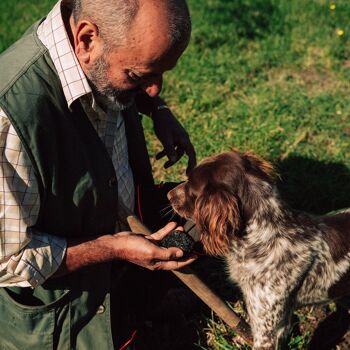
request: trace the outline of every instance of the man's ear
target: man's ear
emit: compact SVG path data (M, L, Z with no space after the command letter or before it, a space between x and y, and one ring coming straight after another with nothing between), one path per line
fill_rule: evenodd
M97 26L93 23L86 20L82 20L77 23L74 28L73 34L75 50L76 55L79 61L82 66L87 66L93 64L97 58L101 57L103 50L103 43L101 38L99 34L99 30Z
M237 236L241 223L239 207L237 197L225 188L214 188L211 186L207 186L200 197L198 197L195 204L195 222L201 234L201 240L205 250L209 255L222 256L228 253L230 246L231 239L233 239Z

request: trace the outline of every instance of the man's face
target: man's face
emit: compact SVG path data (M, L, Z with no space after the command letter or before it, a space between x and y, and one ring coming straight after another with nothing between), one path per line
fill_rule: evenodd
M169 31L168 14L158 1L144 1L130 29L126 35L125 42L113 49L107 51L105 42L95 46L99 54L87 69L86 73L91 82L94 89L99 93L121 107L125 107L131 104L135 96L138 92L143 91L152 97L158 95L162 87L163 77L164 72L175 67L177 61L187 46L188 38L184 38L183 43L173 45L168 35Z
M184 50L186 45L182 45L178 47L169 48L169 46L164 46L154 43L152 49L146 46L128 48L124 47L118 48L109 53L102 54L86 72L94 93L100 94L111 102L117 105L120 109L124 109L132 104L136 94L143 91L152 97L158 95L161 90L164 72L171 69L175 66L178 59Z

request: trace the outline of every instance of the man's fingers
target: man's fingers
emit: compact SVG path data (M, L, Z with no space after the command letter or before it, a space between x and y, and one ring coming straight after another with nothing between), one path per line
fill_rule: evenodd
M173 164L176 163L177 159L178 160L177 150L176 152L175 148L172 149L171 150L169 146L167 149L164 149L160 152L156 154L156 160L159 160L165 156L167 156L169 160L166 163L166 164L170 162Z
M184 253L180 248L174 247L170 247L168 248L163 248L161 254L159 254L163 257L158 259L161 261L166 262L171 261L175 261L183 257ZM156 258L155 260L157 260Z
M179 226L177 228L177 223L173 222L171 222L169 223L161 229L154 233L150 235L144 236L146 238L152 241L160 241L175 229L179 231L184 231L183 227Z
M145 236L148 238L152 240L156 240L158 241L162 239L173 230L176 228L177 224L175 222L171 222L156 232L149 236Z
M171 260L172 261L159 261L154 264L154 269L157 270L176 270L186 266L194 262L197 258L197 256L195 255L191 255L183 259L175 261Z
M166 157L166 153L164 149L162 151L156 154L156 160L158 160L164 157L165 155Z
M184 253L180 248L174 247L167 248L156 246L154 249L152 256L152 261L156 264L163 262L177 261L183 257ZM148 238L149 236L145 238L147 238L153 242L155 245L157 241L151 240L153 239Z
M176 156L174 158L170 159L164 164L164 168L168 168L173 165L183 156L185 152L182 148L178 147L176 151Z
M192 144L189 141L184 144L180 146L177 146L174 152L168 153L171 152L165 149L160 152L156 155L156 159L158 160L167 155L168 159L165 163L164 166L165 170L173 165L182 158L182 156L186 153L188 157L188 165L186 171L187 176L191 170L196 166L196 155L195 150Z
M148 267L154 270L172 270L179 269L191 263L198 257L194 254L184 256L184 252L180 249L176 247L165 248L163 247L155 246L153 249L152 266ZM144 237L157 245L157 242L165 237L172 231L176 228L176 229L183 232L183 227L177 227L177 224L175 222L171 222L155 233L151 235Z
M169 160L170 161L175 163L177 160L177 152L175 148L175 146L172 139L170 141L170 139L166 141L168 142L163 142L164 151Z
M187 176L193 169L196 165L197 163L196 159L196 155L195 150L192 144L190 142L186 149L186 153L188 156L188 165L186 171Z

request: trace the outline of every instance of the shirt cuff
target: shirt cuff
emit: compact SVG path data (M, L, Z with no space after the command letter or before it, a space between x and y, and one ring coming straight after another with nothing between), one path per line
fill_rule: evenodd
M45 282L51 275L55 273L62 262L66 252L67 242L64 238L44 233L40 233L37 231L31 230L31 240L26 247L17 254L13 256L6 262L6 266L1 265L0 278L0 287L10 286L31 287L35 288Z

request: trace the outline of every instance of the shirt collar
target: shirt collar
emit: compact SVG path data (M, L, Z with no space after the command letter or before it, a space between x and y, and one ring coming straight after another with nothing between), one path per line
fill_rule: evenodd
M91 88L88 83L87 79L79 63L69 39L62 19L61 4L62 0L60 0L49 13L44 21L40 25L37 32L39 38L48 50L57 71L69 109L73 102L83 96L90 94L92 99L92 107L96 107L96 102L93 96Z

